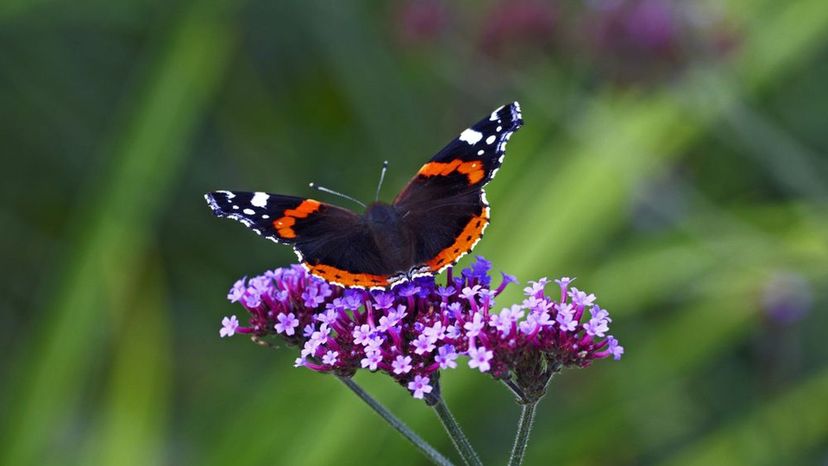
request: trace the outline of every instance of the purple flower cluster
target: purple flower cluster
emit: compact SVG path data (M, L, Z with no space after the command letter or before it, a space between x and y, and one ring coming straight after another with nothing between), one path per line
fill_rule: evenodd
M448 271L446 284L438 284L433 277L423 277L385 292L338 288L310 275L300 265L277 269L256 277L237 281L228 293L228 300L241 304L249 313L248 326L241 326L236 316L224 317L220 333L222 337L243 333L261 338L276 335L301 350L295 366L350 377L359 369L384 372L409 389L415 398L423 398L434 389L439 370L457 368L459 356L468 357L467 366L498 378L521 380L545 367L587 366L593 360L612 356L618 360L624 352L616 339L607 334L611 320L607 311L595 304L595 296L570 286L571 278L559 279L552 298L544 293L549 282L544 278L525 288L526 300L495 313L494 300L515 279L505 273L497 288L491 288L491 263L480 257L457 277Z

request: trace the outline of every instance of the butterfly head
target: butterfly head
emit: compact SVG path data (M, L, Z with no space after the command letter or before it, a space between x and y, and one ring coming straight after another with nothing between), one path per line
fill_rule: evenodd
M366 208L365 216L369 222L380 225L390 225L397 224L400 220L400 216L398 210L392 205L382 202L373 202Z

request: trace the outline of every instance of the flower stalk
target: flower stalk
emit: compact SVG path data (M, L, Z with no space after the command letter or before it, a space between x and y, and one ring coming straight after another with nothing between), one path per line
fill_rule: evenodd
M525 452L533 425L536 410L539 400L520 405L522 409L514 444L509 461L509 466L517 466L521 465L525 455Z
M452 466L452 463L413 431L399 419L390 412L380 403L363 390L358 384L349 377L343 376L336 377L378 414L392 427L397 431L417 448L433 463L440 466Z
M435 396L430 396L427 402L434 410L440 420L458 452L466 465L471 466L482 466L481 460L442 398L439 393Z
M513 395L517 403L522 405L526 403L526 396L521 388L515 384L512 380L508 379L502 379L501 381L509 390Z

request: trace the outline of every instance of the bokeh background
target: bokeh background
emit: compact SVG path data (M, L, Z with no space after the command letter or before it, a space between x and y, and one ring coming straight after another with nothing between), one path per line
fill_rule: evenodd
M614 314L614 333L628 350L623 360L562 373L543 402L526 458L529 465L668 464L828 464L828 295L828 5L824 0L682 1L658 0L312 1L8 0L0 4L0 139L3 158L0 209L2 279L0 341L0 465L224 465L425 464L424 459L335 379L292 368L293 351L264 349L242 338L218 339L220 317L241 311L224 299L235 279L292 262L292 253L208 212L201 193L222 187L308 195L310 180L364 199L372 196L382 159L391 161L384 197L391 197L427 158L461 130L503 103L520 99L526 124L512 139L503 169L488 189L494 220L476 251L523 280L572 274ZM504 463L519 411L503 387L472 370L455 370L443 377L444 396L488 464ZM434 414L386 377L360 374L356 379L444 452L456 457ZM500 304L517 299L517 287Z

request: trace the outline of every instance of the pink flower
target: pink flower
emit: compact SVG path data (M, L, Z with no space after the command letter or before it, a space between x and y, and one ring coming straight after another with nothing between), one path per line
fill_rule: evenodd
M473 337L477 336L484 327L483 316L479 313L475 313L472 318L472 321L465 323L463 327L467 332L466 335L468 337Z
M421 355L432 352L435 348L435 346L427 335L422 334L410 344L415 347L415 354Z
M366 353L366 357L361 360L361 367L366 368L372 371L377 370L378 365L382 360L382 356L379 351L375 351Z
M232 336L236 333L236 331L239 326L239 322L236 316L234 315L230 317L224 317L222 321L222 327L219 332L221 338Z
M468 350L469 361L468 364L470 368L478 368L482 372L486 372L491 369L490 362L493 357L493 352L482 347L477 349L473 347Z
M441 369L456 368L457 366L456 359L458 356L455 350L453 345L445 345L439 348L437 357L435 355L435 361L439 363Z
M398 355L392 364L393 372L396 374L403 374L407 373L411 371L412 367L411 363L412 359L410 356L404 356Z
M293 313L288 313L287 315L283 314L279 314L277 317L278 323L274 327L278 334L284 333L289 336L295 335L295 328L299 326L299 321Z
M420 375L416 375L413 381L409 382L408 389L413 392L413 397L417 399L423 399L424 395L432 392L433 387L429 384L430 380L426 377Z

